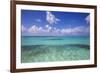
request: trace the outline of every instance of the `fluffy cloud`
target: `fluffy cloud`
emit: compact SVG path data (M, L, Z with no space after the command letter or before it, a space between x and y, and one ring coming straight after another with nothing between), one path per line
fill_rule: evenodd
M51 31L52 30L52 26L51 28L49 25L47 25L43 28L44 27L39 27L35 25L31 26L27 31L30 33L47 33Z
M29 34L34 35L42 35L49 36L47 35L52 36L54 36L59 35L57 36L66 35L81 35L88 34L90 30L90 28L88 27L83 26L79 26L72 28L67 28L59 29L54 27L48 26L50 25L45 25L45 27L41 27L34 25L32 26L26 30L25 27L22 26L22 30L24 30L21 32L25 31Z
M61 20L56 17L55 18L55 14L54 16L51 12L47 11L46 14L46 19L50 25L51 23L52 25L57 23L57 22Z
M71 35L78 35L82 34L80 35L89 33L90 30L89 27L79 26L76 27L72 28L66 28L61 30L62 35L63 34L64 34L68 35L66 34Z
M35 25L31 26L28 30L28 32L33 33L37 33L41 31L42 33L42 27L38 27Z
M21 31L24 32L27 30L24 26L23 24L21 27Z
M47 25L45 27L45 31L50 32L51 32L52 28L51 26Z
M45 25L46 28L50 27L48 26L50 25Z
M88 15L85 19L88 25L90 22L90 15Z
M72 33L72 29L70 28L64 28L66 29L62 29L61 32L63 34L71 34Z

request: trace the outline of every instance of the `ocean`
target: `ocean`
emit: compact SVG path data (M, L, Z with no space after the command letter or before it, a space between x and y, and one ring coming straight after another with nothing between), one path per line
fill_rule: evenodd
M88 36L22 36L21 39L21 62L24 63L42 62L48 62L63 61L67 61L82 60L86 60L90 59L90 37Z

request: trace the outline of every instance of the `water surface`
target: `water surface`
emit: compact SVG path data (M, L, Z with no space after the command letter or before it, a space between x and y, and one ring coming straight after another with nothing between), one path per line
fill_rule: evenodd
M81 60L86 60L90 59L90 40L88 36L22 36L21 47L21 62L24 63L39 62L46 62L61 61L66 61Z

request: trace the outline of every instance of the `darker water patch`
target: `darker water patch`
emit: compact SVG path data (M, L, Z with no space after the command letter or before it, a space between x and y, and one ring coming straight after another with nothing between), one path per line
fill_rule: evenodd
M64 40L59 38L57 39L45 39L48 40Z
M80 44L69 44L66 46L78 47L79 48L83 48L90 49L90 45Z
M80 44L66 44L64 45L35 45L25 46L21 46L21 48L27 51L28 49L28 51L32 49L41 49L41 50L49 48L49 47L54 48L63 48L70 47L75 48L73 47L77 48L75 47L79 48L83 48L90 49L90 45Z

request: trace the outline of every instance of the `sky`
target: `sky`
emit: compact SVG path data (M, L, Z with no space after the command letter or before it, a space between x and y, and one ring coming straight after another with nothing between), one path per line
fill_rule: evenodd
M73 12L68 12L52 11L41 11L37 10L39 11L35 10L21 10L21 28L22 36L88 36L90 32L90 17L89 13L85 13Z

